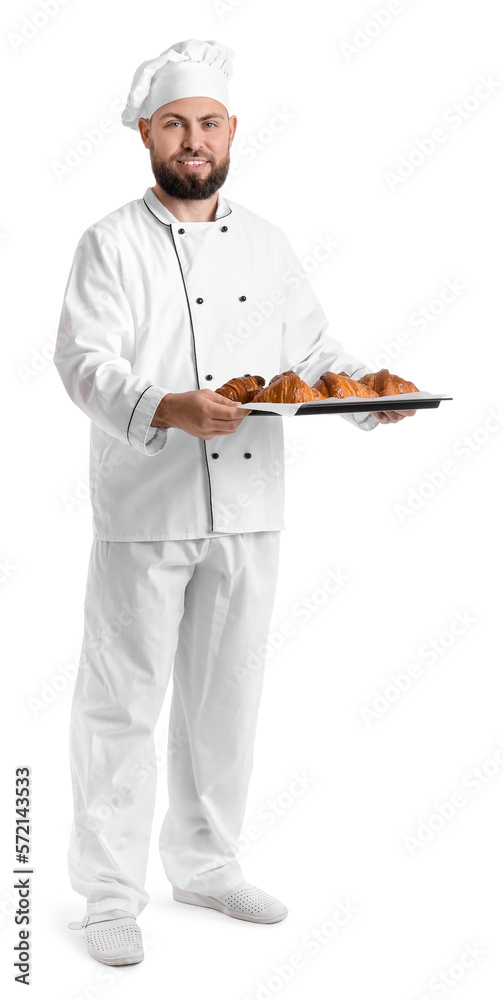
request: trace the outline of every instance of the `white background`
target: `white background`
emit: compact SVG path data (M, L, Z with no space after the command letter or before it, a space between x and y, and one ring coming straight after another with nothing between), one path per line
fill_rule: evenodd
M225 4L69 0L42 23L42 3L5 2L2 15L3 187L0 252L4 278L2 463L4 468L0 605L4 620L0 928L2 996L19 995L13 977L14 768L26 764L33 768L33 996L57 999L133 997L157 983L168 995L249 1000L313 995L402 999L501 997L502 881L501 553L500 479L502 430L501 337L502 18L498 0L401 0L382 28L374 17L389 4L342 0L327 6L318 0L294 8L287 0L238 0ZM119 120L136 66L181 38L217 39L235 49L231 110L239 119L225 195L282 227L304 263L337 340L371 367L388 367L428 391L449 394L454 400L365 434L338 416L284 420L291 460L287 467L287 523L272 627L277 647L268 658L240 861L246 878L285 901L290 915L278 925L261 926L174 902L157 852L157 838L167 804L165 757L170 688L158 728L158 793L147 884L152 901L140 916L147 958L139 966L111 971L90 958L79 933L66 928L84 913L84 900L70 888L65 864L72 812L68 751L69 708L82 635L85 581L92 534L87 484L89 422L67 397L51 358L64 288L77 241L88 226L154 184L147 149ZM58 166L104 118L112 124L92 151L59 177ZM323 238L338 244L326 261L313 269L312 252ZM340 901L351 905L355 915L336 932L330 921ZM441 127L444 137L419 164L418 144ZM392 183L388 177L415 152L409 175ZM404 691L390 684L413 664L417 670ZM457 794L464 800L444 821L437 811ZM288 793L296 772L310 780L302 795ZM278 110L292 118L274 135L268 128ZM346 578L336 593L328 593L329 570ZM459 291L448 305L439 297L449 280ZM290 967L295 952L304 959L301 970ZM281 814L269 822L270 799ZM251 825L259 831L253 843L245 834ZM379 694L379 711L364 719ZM289 621L293 636L277 639ZM430 318L417 326L421 308Z

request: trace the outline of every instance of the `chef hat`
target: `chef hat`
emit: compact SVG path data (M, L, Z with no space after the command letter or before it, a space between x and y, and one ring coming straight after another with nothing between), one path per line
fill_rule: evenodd
M135 72L126 105L121 116L124 125L137 130L139 117L149 118L158 108L177 99L196 96L210 97L220 102L228 109L228 81L232 73L233 50L213 40L188 39L174 44L157 57L142 63Z

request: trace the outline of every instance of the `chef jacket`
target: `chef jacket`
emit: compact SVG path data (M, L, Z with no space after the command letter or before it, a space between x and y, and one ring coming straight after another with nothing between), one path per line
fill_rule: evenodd
M116 541L187 539L242 532L284 529L284 457L283 420L277 416L246 416L236 432L203 440L176 428L158 429L150 427L154 413L164 394L219 387L231 378L247 374L264 376L267 385L272 376L292 369L311 386L326 369L359 378L370 370L327 334L327 319L283 230L239 204L219 195L215 220L202 222L181 222L162 204L149 186L143 197L128 202L86 229L78 242L66 286L53 359L69 397L90 419L89 480L93 534L100 539ZM369 412L343 415L364 431L372 429L380 422Z

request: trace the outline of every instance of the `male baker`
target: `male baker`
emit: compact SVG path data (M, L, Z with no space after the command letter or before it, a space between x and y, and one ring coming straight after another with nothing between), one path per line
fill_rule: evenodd
M176 44L137 68L122 119L124 125L139 132L149 154L156 186L88 227L78 243L65 291L54 361L70 399L90 418L90 486L94 526L85 600L84 636L72 703L70 751L74 817L67 859L71 884L87 901L82 923L90 955L107 965L132 964L143 960L142 936L136 918L150 900L145 883L156 787L155 728L174 666L167 752L168 808L160 833L160 856L175 900L216 909L231 917L268 924L284 919L288 911L282 901L244 880L237 853L253 759L253 748L264 673L264 654L276 588L280 534L283 529L284 464L282 419L258 416L213 391L234 376L260 374L266 379L291 368L311 385L327 369L359 378L370 370L326 333L327 320L284 233L277 226L218 193L227 176L237 119L229 114L228 84L234 52L218 42L190 39ZM362 431L415 414L411 411L345 414Z

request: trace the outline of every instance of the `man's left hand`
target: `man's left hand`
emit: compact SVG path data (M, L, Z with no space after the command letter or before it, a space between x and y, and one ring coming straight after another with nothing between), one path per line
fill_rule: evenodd
M407 416L415 416L416 410L412 410L401 410L379 411L372 411L374 416L376 416L381 423L394 423L402 419Z

